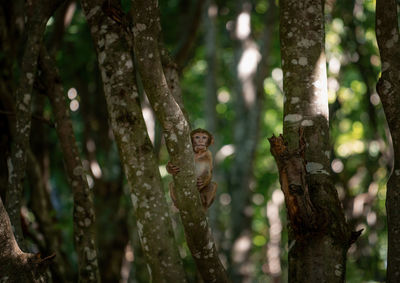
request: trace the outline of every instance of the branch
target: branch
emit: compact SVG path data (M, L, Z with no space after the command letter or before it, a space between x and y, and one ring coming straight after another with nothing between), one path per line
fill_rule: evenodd
M74 221L74 238L78 256L79 268L79 280L82 282L100 282L97 258L97 250L94 237L95 233L95 220L93 200L93 192L89 187L83 167L71 122L69 112L58 72L55 61L48 55L46 49L42 48L39 61L42 81L46 86L47 93L52 107L53 113L56 123L56 129L62 150L65 163L65 167L72 190L74 201L73 219Z
M217 133L217 129L218 121L216 109L217 102L217 50L217 21L218 7L214 0L206 0L206 7L204 15L205 43L205 57L207 64L207 70L205 80L205 93L204 106L206 125L206 129L215 134ZM218 138L214 139L218 141Z
M44 117L33 114L32 116L31 114L31 118L36 120L42 122L52 128L55 128L55 126L53 122L52 121L45 118ZM8 111L0 110L0 114L12 116L13 116L17 115L13 112L11 111Z
M55 18L52 32L48 41L48 47L50 53L54 53L59 47L62 42L64 35L65 31L70 24L76 9L76 2L72 0L66 0L61 7L54 17Z
M55 216L56 214L54 209L50 200L50 196L45 186L45 182L47 181L44 176L38 161L32 151L28 151L28 163L27 174L32 192L31 201L31 205L32 211L35 215L39 224L39 228L43 235L45 240L45 246L44 251L49 252L54 252L56 256L54 260L55 264L50 266L52 273L53 280L62 283L67 281L71 268L66 259L66 255L61 252L61 243L62 239L61 230L57 228L57 220Z
M163 127L167 147L173 164L181 168L181 172L174 177L175 191L182 221L184 228L188 245L204 281L209 282L229 282L225 270L220 260L204 213L201 204L200 197L195 184L194 165L194 158L190 141L190 127L182 111L170 92L162 67L159 48L157 40L160 34L160 23L158 5L157 1L134 0L132 4L134 12L134 49L137 59L139 70L146 93L155 112Z

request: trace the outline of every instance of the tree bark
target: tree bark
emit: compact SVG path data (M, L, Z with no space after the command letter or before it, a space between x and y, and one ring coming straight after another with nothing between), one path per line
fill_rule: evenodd
M154 282L186 282L185 275L175 242L167 204L162 186L158 165L151 142L148 136L140 105L135 79L134 61L130 50L131 32L128 19L124 18L123 14L119 7L119 2L108 1L102 6L103 1L91 1L83 0L82 4L92 35L98 56L99 67L102 75L103 86L108 109L110 122L119 151L121 160L130 190L130 194L134 208L141 245L149 267L150 276Z
M394 158L394 163L393 170L387 184L386 206L387 214L388 235L387 282L392 283L400 281L400 240L399 236L400 230L400 106L400 50L398 18L398 5L395 0L378 0L376 4L376 33L381 59L382 73L377 85L377 91L381 99L393 142Z
M48 262L52 257L41 259L39 256L21 251L15 239L12 229L10 221L2 201L0 198L0 277L0 282L48 282L45 272Z
M181 168L181 172L174 177L175 191L182 221L185 231L187 242L195 261L204 281L209 282L229 282L225 270L219 258L205 214L202 208L199 194L196 187L194 168L194 157L190 140L190 127L180 107L171 94L162 67L158 42L161 30L157 0L148 1L136 0L132 2L134 13L134 49L137 59L139 70L146 93L155 112L163 127L167 147L173 164Z
M282 193L279 189L275 189L272 194L272 198L267 204L267 216L269 224L269 240L268 240L266 256L267 262L267 271L273 283L278 283L282 282L281 257L282 226L282 222L280 217L280 213L282 206L283 202Z
M351 242L355 240L357 233L352 240L336 190L332 184L330 174L329 119L328 106L326 64L324 45L324 25L323 2L319 0L303 1L285 0L280 2L280 36L284 82L284 136L270 138L271 150L278 164L282 189L284 193L289 219L289 282L344 282L345 276L346 253Z
M28 161L27 175L29 180L32 193L32 211L35 215L39 224L39 228L43 234L46 246L44 250L45 254L55 254L54 262L55 264L50 265L53 281L62 283L71 278L69 275L71 270L66 258L65 254L62 253L60 247L61 247L62 239L61 230L56 227L55 211L51 203L49 194L46 190L45 182L47 182L47 179L43 179L43 175L38 161L32 152L30 150L27 157Z
M42 73L42 78L41 82L45 85L45 89L51 104L56 125L56 129L63 154L66 172L71 186L74 200L73 220L74 224L74 240L78 257L79 271L79 282L100 282L97 254L97 250L95 240L95 215L93 201L93 193L88 184L85 171L83 167L71 122L66 100L64 96L63 89L56 65L43 48L40 57L40 66Z
M20 217L21 197L26 168L26 149L29 148L29 138L31 126L31 100L33 84L35 79L37 67L37 61L47 21L63 0L52 1L46 0L41 1L27 2L25 9L28 13L28 20L26 24L26 32L27 38L22 59L21 74L20 81L16 91L16 117L14 141L14 145L11 150L11 159L8 160L9 180L9 184L6 197L6 207L10 217L11 222L14 228L16 239L21 248L24 249L23 236Z

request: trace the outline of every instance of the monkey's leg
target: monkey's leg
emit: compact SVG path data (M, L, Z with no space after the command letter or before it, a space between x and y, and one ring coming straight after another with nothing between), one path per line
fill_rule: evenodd
M205 210L209 208L213 202L215 198L217 189L217 185L215 182L211 182L209 185L202 189L200 193L202 202L202 204Z
M177 206L175 194L174 196L174 183L172 182L169 183L169 188L170 196L172 200L175 207L178 208Z

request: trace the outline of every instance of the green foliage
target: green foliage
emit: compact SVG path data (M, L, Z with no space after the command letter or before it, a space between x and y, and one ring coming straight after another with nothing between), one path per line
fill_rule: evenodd
M380 72L380 62L374 32L374 20L375 1L354 1L338 0L332 8L328 2L326 9L326 46L332 151L332 165L334 180L348 220L354 230L365 229L361 237L348 251L347 282L381 282L385 280L385 264L387 244L387 234L385 228L385 205L386 181L391 170L391 156L384 113L374 87ZM79 106L72 114L73 125L88 174L95 186L109 184L122 187L122 172L119 155L107 122L107 111L102 90L96 55L86 21L79 6L70 22L55 53L66 96L70 89L77 89L77 97L68 98L68 103L77 102ZM253 282L271 282L266 267L266 252L270 237L271 226L267 218L266 206L280 186L276 164L269 151L270 146L266 138L282 133L283 100L278 26L265 26L265 15L270 8L266 0L255 0L251 12L252 35L259 44L265 28L273 28L272 49L269 55L269 72L264 81L264 105L261 113L258 144L252 165L243 163L243 167L252 166L253 179L251 183L251 260L253 267ZM236 84L235 43L232 36L233 22L237 15L238 5L235 1L216 1L219 9L216 24L217 31L216 62L217 105L217 152L223 147L234 144L234 123L236 115L234 108ZM61 153L54 130L50 128L44 140L48 151L52 203L56 211L57 229L62 231L63 243L61 250L66 253L75 273L77 269L77 259L73 248L72 195L64 171ZM182 71L181 84L184 102L193 128L205 127L205 82L207 67L205 29L201 28L190 52L190 58ZM235 159L229 154L216 164L215 174L219 184L219 192L210 216L221 253L228 253L231 230L230 214L232 210L228 186L228 175ZM168 49L175 55L181 47L197 1L160 1L163 39ZM194 281L198 274L185 241L178 214L174 213L173 217L176 240L189 278ZM289 248L284 203L279 212L282 228L280 251L283 282L287 277L287 257ZM169 158L165 147L161 147L159 155L161 174L165 188L171 180L165 169L165 165ZM50 44L56 21L52 17L47 26L46 43ZM117 212L104 205L104 210L100 217L110 218ZM131 200L122 194L119 207L126 209ZM126 14L130 9L131 1L121 0L121 7ZM50 106L45 104L43 117L52 118ZM101 176L96 178L93 168L94 160L101 170ZM0 51L0 62L6 56ZM132 231L136 229L131 223L128 228ZM166 197L170 203L170 197L166 189ZM114 231L107 231L107 238Z

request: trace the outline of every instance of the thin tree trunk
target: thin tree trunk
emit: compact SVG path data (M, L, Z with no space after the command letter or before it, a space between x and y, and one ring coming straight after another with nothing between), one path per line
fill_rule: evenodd
M205 45L205 57L207 64L207 69L205 81L204 115L207 130L213 134L215 143L210 149L214 157L222 145L222 139L218 136L219 122L216 107L218 102L217 95L218 90L217 83L218 72L217 67L217 48L218 50L217 34L218 7L214 0L207 0L204 15ZM221 203L218 200L222 190L217 190L217 194L214 203L209 209L209 218L211 227L218 227L221 223L219 217L221 207ZM220 187L225 178L223 170L214 159L213 179ZM221 241L224 237L224 229L214 229L214 236L217 246L221 246Z
M217 132L217 115L216 111L217 99L217 84L216 86L217 68L216 51L217 47L216 38L217 30L216 23L218 12L218 8L214 0L207 0L204 25L206 32L205 38L206 50L207 73L206 74L206 94L204 108L205 112L206 128L209 131L214 134Z
M228 186L232 196L231 211L232 235L231 264L231 270L233 282L247 282L250 275L248 269L244 268L249 259L251 248L251 216L249 213L251 192L250 187L250 183L252 176L253 161L258 132L258 123L254 124L253 118L259 114L263 100L263 96L257 97L256 92L256 88L254 80L261 55L258 46L251 36L250 27L251 4L246 1L241 1L240 8L237 14L235 34L236 39L235 46L235 51L236 83L234 92L235 96L235 111L234 140L235 150L234 161L230 172ZM248 29L249 31L247 35L238 34L239 29ZM242 20L248 17L248 21Z
M156 0L148 1L136 0L132 2L134 13L134 48L140 73L146 93L155 112L162 125L167 146L173 164L181 168L181 172L174 177L175 191L182 221L185 230L187 242L199 270L204 280L208 282L227 282L228 280L225 270L220 260L209 228L207 219L201 205L200 197L195 184L194 165L194 158L190 138L190 128L182 110L171 94L162 67L158 42L161 33L158 5Z
M399 235L400 229L400 106L400 50L398 18L398 5L395 0L378 0L376 4L376 33L381 59L382 69L382 73L377 85L377 90L381 100L389 127L393 143L394 155L394 163L393 170L387 184L386 207L387 213L388 235L388 253L387 282L392 283L400 281L400 239Z
M269 240L267 246L267 252L266 256L267 260L267 272L270 276L272 283L278 283L282 282L281 255L282 226L282 222L280 218L280 213L283 202L283 197L282 193L279 189L275 189L273 193L270 201L268 201L266 209L267 209L267 216L270 227L269 232Z
M37 67L37 62L47 21L57 8L62 2L62 0L53 1L45 0L39 1L27 2L25 9L28 13L28 21L26 24L26 32L27 38L22 59L21 74L20 81L16 90L16 119L14 141L11 153L11 158L8 162L9 178L9 185L6 197L6 207L12 223L17 241L21 248L24 249L23 236L20 217L21 200L26 168L26 151L29 146L29 138L31 126L31 100L33 84L35 79Z
M271 39L274 26L274 17L275 5L273 1L269 1L268 11L265 16L265 32L262 39L261 54L259 48L251 36L250 15L251 4L247 1L243 1L236 22L235 36L237 41L237 52L236 64L237 82L235 107L236 111L235 132L235 154L234 163L231 169L229 187L232 192L232 210L231 214L233 235L232 266L232 271L236 282L246 282L251 280L251 273L247 272L245 267L248 263L251 245L246 249L240 248L239 243L244 241L251 242L251 217L248 212L251 194L250 185L253 174L253 162L257 145L260 125L260 117L264 102L264 80L267 74L268 66L268 58L271 47ZM241 32L248 29L247 35Z
M13 22L7 20L7 16L12 19L17 19L15 8L18 5L24 6L19 1L15 1L12 6L3 1L0 6L0 39L3 56L0 59L0 109L2 113L0 115L1 123L0 121L1 135L0 156L1 161L0 172L0 197L2 197L5 202L6 198L6 194L8 187L8 169L7 160L9 159L11 150L11 137L14 136L13 131L15 131L15 116L5 114L4 112L10 112L15 113L14 82L12 71L16 56L16 43L20 35L16 30L18 30Z
M62 150L65 163L65 168L72 190L74 201L73 219L74 223L74 240L78 256L79 270L79 282L100 282L95 235L95 214L93 202L93 193L88 184L85 171L83 167L71 122L69 112L61 83L61 79L58 74L55 63L43 48L40 58L40 65L42 73L42 82L48 95L56 124L56 129Z
M133 253L133 262L131 262L130 271L128 277L129 282L135 283L138 282L150 282L150 275L147 271L146 263L146 259L144 255L142 248L141 250L140 237L138 231L134 229L130 229L129 234L130 240L129 247ZM127 219L128 227L133 228L136 224L136 217L132 208L129 212L130 217Z
M46 243L45 254L50 254L54 253L56 255L54 260L55 264L50 265L53 281L60 282L64 282L68 279L71 279L69 275L70 267L66 260L65 254L62 254L60 247L61 247L62 238L61 231L56 226L55 212L50 201L49 195L47 191L44 182L47 182L47 179L43 179L43 175L38 161L32 152L30 150L27 157L28 159L28 164L27 173L31 188L32 194L32 210L37 218L39 224L39 228L42 232Z
M376 71L371 66L369 50L366 46L368 42L361 43L359 39L357 39L357 28L360 23L353 14L363 3L354 0L350 1L344 0L336 1L336 6L344 22L344 24L348 29L345 34L345 36L342 40L342 44L344 48L356 52L360 57L358 61L354 64L358 70L359 73L366 86L366 90L364 102L365 106L368 111L369 118L372 129L376 134L377 138L379 134L377 130L377 112L374 105L371 102L371 97L373 93L373 85L375 85L376 75ZM370 172L372 177L374 172Z
M345 276L346 254L350 243L355 240L357 234L352 238L336 191L332 183L330 175L329 117L328 108L326 64L324 45L324 24L323 1L319 0L305 1L283 0L280 4L280 35L284 81L285 102L284 107L284 136L270 138L271 150L278 164L282 189L284 193L289 221L289 282L344 282Z
M109 182L99 179L95 180L93 189L95 192L96 226L97 238L97 243L99 251L99 271L103 282L116 282L120 279L122 262L124 255L124 250L129 241L129 228L127 224L128 212L128 205L126 202L126 197L123 192L123 179L121 175L120 180L111 181Z
M200 26L202 17L201 17L205 0L196 0L193 11L191 11L190 15L186 15L187 19L189 22L184 31L184 35L181 40L175 54L174 59L178 67L180 73L187 64L190 58L189 54L193 51L192 48L196 40L199 27ZM188 2L193 2L192 0Z
M91 1L83 0L82 5L89 24L98 56L99 67L102 75L103 86L110 118L110 122L119 151L121 160L130 190L130 194L134 208L141 245L149 267L150 276L154 282L186 282L184 270L173 235L172 226L158 168L158 163L150 140L148 136L140 105L135 79L134 61L131 53L130 46L131 37L129 24L124 24L130 20L124 17L118 2L108 1L101 7L102 1ZM117 14L122 17L120 23L114 19Z
M120 161L115 156L119 154L112 145L112 140L110 137L110 130L107 118L107 108L105 99L102 89L101 77L98 79L98 83L95 90L89 89L87 83L85 74L86 70L79 70L82 77L78 78L77 86L80 100L79 109L82 116L84 126L83 141L84 147L83 151L92 173L93 181L94 202L96 219L96 229L98 253L98 261L101 280L107 282L117 282L121 275L121 267L124 254L124 249L129 240L128 228L126 222L128 205L126 202L126 196L123 191L123 173L119 171L115 174L112 174L112 179L107 178L104 173L116 167L121 168ZM105 160L99 165L99 156L104 153ZM96 79L100 76L98 68L95 68L94 75ZM96 125L101 125L100 129L95 129Z
M32 194L31 198L32 202L32 210L38 220L39 228L43 234L47 246L41 252L48 255L54 253L56 256L54 260L55 264L50 265L52 275L52 279L62 283L64 279L68 279L66 272L69 266L64 255L60 252L61 235L59 230L54 227L53 211L45 183L47 179L48 175L44 174L45 162L39 162L32 152L33 148L27 151L27 176L30 183ZM15 135L15 107L13 99L13 91L11 91L13 82L13 78L9 77L11 66L4 68L4 76L8 91L1 89L1 102L4 108L10 111L14 115L8 115L8 127L12 132L7 133L9 138ZM5 49L7 54L5 62L9 64L16 59L13 50L7 49L17 44L16 34L12 32L15 26L7 27L7 32L1 34L6 35L2 40L7 41L9 45ZM44 153L46 145L43 145L43 124L40 120L37 124L40 130L36 133L41 142L39 151L41 156L45 161ZM8 11L8 15L12 20L12 24L17 21L18 16ZM32 117L42 117L43 107L39 107L40 111L32 115ZM42 101L46 98L43 96L37 98L42 106ZM11 10L15 10L18 4L13 3ZM7 186L7 181L1 184ZM2 157L6 158L6 151ZM36 143L32 139L31 144Z

